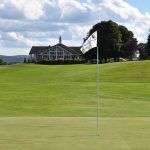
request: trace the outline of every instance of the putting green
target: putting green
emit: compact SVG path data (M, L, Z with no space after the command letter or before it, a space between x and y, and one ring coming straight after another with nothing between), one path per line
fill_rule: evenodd
M93 117L0 117L0 149L3 150L150 150L150 145L149 141L150 137L149 130L150 132L150 118L148 117L121 118L100 118L100 136L96 136L96 119Z

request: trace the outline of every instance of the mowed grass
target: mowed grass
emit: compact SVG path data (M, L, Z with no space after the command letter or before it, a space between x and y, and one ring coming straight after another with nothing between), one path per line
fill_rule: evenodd
M69 65L51 66L28 64L29 65L22 64L7 66L0 66L0 150L82 150L150 150L150 145L149 141L150 137L150 70L150 61L139 61L135 62L113 63L100 65L100 125L100 135L96 137L96 65Z
M30 65L18 64L20 65L4 66L0 66L0 116L51 116L53 117L58 116L67 117L67 116L74 117L91 117L95 116L96 110L96 65L69 65L51 66L28 64ZM100 65L100 115L107 117L118 117L125 116L123 117L141 116L145 117L150 115L150 68L150 61L140 61L138 62L132 62L116 63L106 64Z
M150 136L149 132L150 130L150 118L146 117L142 117L138 118L135 117L131 118L124 117L124 118L117 117L117 118L112 117L110 118L105 117L100 119L100 135L96 137L96 132L95 128L96 124L94 117L9 117L11 118L5 117L0 117L0 149L3 150L149 150L150 146L149 142Z

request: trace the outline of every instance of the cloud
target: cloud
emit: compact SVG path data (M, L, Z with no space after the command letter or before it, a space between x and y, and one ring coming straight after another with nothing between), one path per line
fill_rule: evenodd
M8 11L10 16L16 16L15 10L19 14L23 16L27 19L32 20L36 20L40 18L44 13L43 9L44 5L46 2L46 0L45 1L41 0L31 0L27 2L23 0L2 0L2 4L0 6L2 7L3 5L3 12L7 13ZM12 10L14 13L15 14L10 13Z
M129 30L133 31L133 32L135 36L138 40L140 42L146 42L146 40L148 33L150 25L150 14L149 12L141 13L138 8L135 7L129 4L123 0L99 0L101 1L97 2L97 7L101 8L100 9L99 12L97 8L97 12L102 16L101 20L107 20L111 19L115 21L120 24L125 25Z
M0 5L0 43L1 47L0 54L5 53L2 50L11 49L12 47L12 52L16 53L15 49L22 49L27 55L32 45L52 45L58 43L58 38L61 34L63 39L64 44L71 45L81 45L84 37L89 30L94 24L103 20L111 20L115 21L120 24L125 25L129 29L134 32L135 36L141 42L146 42L149 26L150 28L150 12L140 13L139 9L129 4L123 0L67 0L32 0L28 1L22 0L1 0ZM17 50L18 54L23 52Z
M24 37L24 36L18 33L14 32L10 32L6 35L8 35L7 38L11 40L9 41L13 41L15 43L20 43L22 48L24 45L26 47L31 46L36 44L38 44L33 41Z
M141 42L145 42L148 34L148 30L150 26L150 13L147 12L143 14L136 8L130 5L122 0L110 0L111 2L110 6L109 4L108 6L110 10L111 11L119 17L120 17L120 21L117 17L118 21L120 24L124 24L128 28L135 34L135 37L137 37L140 43ZM107 1L109 0L104 0Z
M16 6L16 10L17 9L22 13L23 13L26 18L30 20L35 20L40 18L44 13L43 9L44 5L44 2L40 0L32 0L27 2L23 0L10 0L10 1L15 8Z
M6 6L4 4L0 4L0 9L2 9Z
M130 5L122 0L103 0L99 5L102 9L104 11L107 13L107 10L109 13L109 11L114 14L115 14L122 19L126 20L131 19L136 19L138 17L142 17L142 14L140 13L138 9Z
M69 16L76 13L80 12L81 13L87 12L87 8L80 3L80 2L73 0L60 0L62 1L59 0L57 4L58 4L58 6L61 11L61 19L63 19L67 16Z

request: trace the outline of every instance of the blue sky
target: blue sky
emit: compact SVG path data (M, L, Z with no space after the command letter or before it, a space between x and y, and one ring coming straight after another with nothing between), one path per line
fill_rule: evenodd
M22 0L0 0L0 55L17 55L28 54L30 50L31 46L36 45L45 45L44 46L57 44L59 35L63 36L62 37L63 43L69 46L79 46L81 45L86 34L92 26L98 22L105 20L112 20L120 24L125 25L128 29L132 31L139 42L146 42L150 26L150 0L86 0L32 0L28 1Z
M149 12L150 10L150 0L124 0L135 7L137 7L142 13L147 12Z

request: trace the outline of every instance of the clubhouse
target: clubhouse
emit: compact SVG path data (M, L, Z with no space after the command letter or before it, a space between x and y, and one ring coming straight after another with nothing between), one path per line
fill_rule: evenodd
M75 60L73 59L81 60L82 58L82 53L80 49L82 47L69 47L63 44L62 45L62 40L60 35L59 39L59 43L53 46L32 46L32 47L29 54L30 55L30 59L33 60L39 61L40 60L66 60L64 59Z

